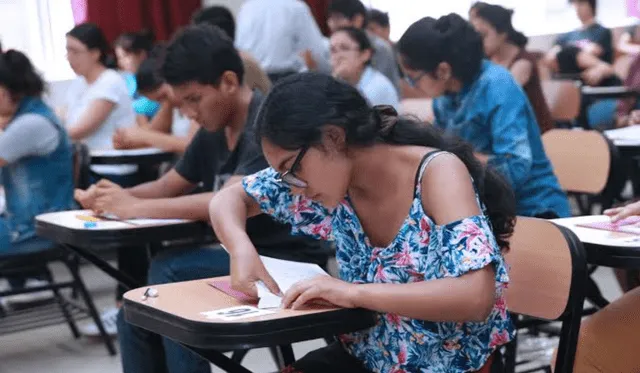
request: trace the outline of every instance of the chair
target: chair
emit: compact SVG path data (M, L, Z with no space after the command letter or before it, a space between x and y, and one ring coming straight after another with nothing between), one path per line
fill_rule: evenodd
M517 328L525 328L540 323L547 323L551 321L562 321L557 358L554 371L558 373L572 373L582 313L585 285L587 280L586 255L582 244L574 233L566 228L558 226L546 220L532 218L518 217L513 235L510 240L510 250L504 255L509 268L510 282L505 295L508 308L516 314L533 318L522 322L516 322ZM515 373L516 359L515 354L518 342L517 338L507 346L505 357L506 372Z
M432 100L427 98L421 99L417 99L413 98L411 99L405 99L400 102L398 111L402 115L413 116L424 122L433 122L434 118L434 115L432 107Z
M580 86L575 80L543 80L541 83L544 97L549 108L554 121L561 123L573 123L579 118L581 109L581 97Z
M55 246L49 249L32 253L0 256L0 277L13 276L35 275L42 276L49 284L36 288L0 291L0 298L15 295L43 291L53 291L55 303L37 304L18 310L4 310L0 308L0 334L8 334L36 328L60 324L64 321L68 324L73 336L77 339L80 335L76 323L77 319L91 317L98 327L105 344L110 355L115 355L116 351L113 342L106 332L92 298L81 276L79 269L79 262L77 256L60 247ZM85 186L84 182L88 182L88 151L85 145L73 144L73 174L75 186ZM55 262L61 262L70 272L72 280L61 282L54 279L48 265ZM67 298L60 291L65 289L70 289L74 295L78 292L83 299L86 308Z

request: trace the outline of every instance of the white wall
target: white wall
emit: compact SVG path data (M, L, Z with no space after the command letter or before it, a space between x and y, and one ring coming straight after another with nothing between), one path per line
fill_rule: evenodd
M202 2L204 7L205 6L220 5L229 8L234 14L238 14L237 13L244 2L246 0L203 0Z

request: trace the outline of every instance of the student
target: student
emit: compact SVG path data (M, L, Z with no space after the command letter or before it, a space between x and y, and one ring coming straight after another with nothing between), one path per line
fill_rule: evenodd
M0 216L0 256L6 256L30 253L51 249L55 244L37 236L35 229L35 217L40 214L70 209L74 206L73 189L72 148L66 132L52 110L42 100L45 83L35 70L28 58L22 53L14 50L9 50L4 53L0 52L0 117L10 118L0 132L0 160L1 180L6 200L6 209ZM34 285L33 279L9 278L12 288Z
M471 22L473 22L477 14L477 11L482 7L489 4L479 1L475 1L471 6L468 14L470 23Z
M616 126L621 127L640 124L640 102L634 97L618 100L616 116ZM640 54L634 57L630 66L628 75L624 82L625 86L632 89L640 90Z
M294 233L335 242L341 279L323 276L297 284L283 296L283 307L299 309L312 300L323 300L344 308L360 307L380 312L377 324L369 330L342 336L340 342L309 354L291 367L290 372L347 372L396 371L489 372L493 351L513 337L513 327L505 308L502 291L509 280L501 251L513 229L515 205L510 188L498 175L475 160L468 146L446 142L435 128L399 116L390 106L371 107L354 87L322 74L308 73L284 79L275 86L263 105L256 121L257 131L266 158L271 166L220 192L210 201L211 220L217 236L230 252L232 284L239 291L255 295L255 281L261 280L274 292L280 291L263 266L245 230L245 220L262 212L290 225Z
M610 30L604 27L597 22L595 18L597 13L597 0L570 0L574 7L578 18L582 24L581 28L577 30L569 32L558 37L553 48L547 54L545 58L549 61L563 48L567 46L574 46L587 53L592 55L605 62L611 64L613 59L612 35Z
M547 60L545 61L552 72L579 76L583 83L589 86L601 87L614 86L621 86L622 82L616 74L611 64L601 60L589 53L575 46L566 46L559 51L551 61ZM586 118L579 118L587 121L589 128L607 129L614 126L617 100L613 99L590 100L584 97L581 104L586 112Z
M135 75L138 71L141 64L149 55L154 46L154 35L149 31L142 31L138 32L130 32L122 34L114 43L115 54L118 62L118 66L125 74L125 79L129 93L133 100L133 107L136 114L138 124L142 126L147 126L151 118L156 114L160 107L160 105L139 94Z
M236 26L233 15L228 8L221 6L211 6L201 10L194 15L192 23L197 24L208 24L219 27L233 40L235 40ZM258 89L262 94L267 94L271 88L271 82L268 76L260 66L259 62L248 53L243 51L239 51L244 67L245 72L244 83L252 89Z
M635 56L640 53L640 27L636 24L625 29L620 37L616 46L616 51L624 55Z
M330 40L331 61L334 77L341 79L354 86L362 93L372 106L385 104L397 107L399 102L396 90L387 77L370 66L373 53L373 49L369 39L364 31L351 27L346 27L333 33Z
M377 9L370 9L368 12L367 31L375 35L379 38L385 41L393 47L394 45L390 38L390 22L388 13L383 12Z
M200 127L194 122L185 117L178 108L178 103L172 89L165 81L161 74L161 68L164 58L165 50L164 46L157 46L140 66L136 77L139 92L142 96L159 103L162 106L147 128L136 126L117 130L113 138L114 147L118 149L130 149L148 147L153 147L176 153L183 153Z
M535 113L541 134L555 127L554 122L542 91L536 57L525 49L528 40L526 36L514 29L511 20L513 12L500 6L487 4L486 6L478 6L471 22L483 39L484 50L487 57L493 62L508 68L515 79L523 88Z
M261 66L267 73L271 81L275 82L283 77L305 70L305 60L302 55L307 54L312 58L319 71L329 73L330 69L323 36L307 4L302 1L280 0L247 0L242 6L237 18L237 33L235 43L237 48L250 54L258 60Z
M433 105L436 125L452 135L458 136L472 144L478 158L482 161L497 168L515 190L518 215L545 217L566 217L571 215L567 197L560 187L543 147L539 129L532 109L523 91L505 68L484 59L482 39L469 23L456 14L450 14L439 19L423 18L409 27L398 43L402 63L409 82L434 98Z
M365 30L367 23L367 12L363 3L359 0L332 0L327 11L328 17L327 24L332 33L344 27L353 27ZM388 43L372 33L368 33L374 52L372 60L372 66L387 77L398 91L400 86L400 76L398 68L398 63L394 51Z
M124 80L117 72L106 67L108 44L103 33L95 24L85 23L74 27L67 35L67 57L72 68L78 77L69 88L62 113L72 140L85 142L90 149L112 149L111 138L117 128L129 126L136 122L130 97Z
M177 34L168 47L162 74L173 90L183 112L202 126L175 168L156 181L126 190L105 181L87 191L78 191L77 196L83 205L100 212L109 212L123 218L141 217L152 218L181 218L208 221L208 202L219 190L239 182L243 176L264 169L267 165L253 138L253 121L264 96L243 84L243 64L231 41L220 29L202 25L187 27ZM209 363L197 355L173 342L128 324L121 317L118 326L124 372L156 372L160 371L197 373L210 371ZM154 284L189 280L226 275L229 270L229 257L221 247L169 248L152 260L149 272L149 283ZM326 264L328 254L319 242L290 235L287 227L263 215L247 223L252 241L260 250L261 254L278 258ZM188 195L199 185L208 192ZM164 355L167 359L157 358Z

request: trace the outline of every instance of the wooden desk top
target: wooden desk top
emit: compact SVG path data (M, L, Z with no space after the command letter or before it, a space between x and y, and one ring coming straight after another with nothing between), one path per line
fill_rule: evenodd
M158 293L158 297L142 299L147 287L131 290L124 295L124 308L127 321L190 346L217 349L251 348L290 343L365 329L374 325L377 317L374 312L360 309L319 308L306 310L274 309L275 313L254 317L248 317L230 321L219 319L210 319L201 313L237 306L248 305L209 285L212 280L227 280L228 277L216 278L152 286Z

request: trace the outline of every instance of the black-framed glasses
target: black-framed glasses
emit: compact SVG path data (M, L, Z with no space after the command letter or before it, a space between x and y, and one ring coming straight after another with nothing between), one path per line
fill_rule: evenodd
M422 72L415 77L411 77L407 75L406 74L405 79L410 86L412 87L416 87L419 81L427 74L426 72Z
M301 161L309 148L308 146L304 146L299 152L290 168L285 172L280 175L279 181L287 184L294 187L299 188L307 188L308 184L304 181L298 178L295 173L298 169L300 165Z

